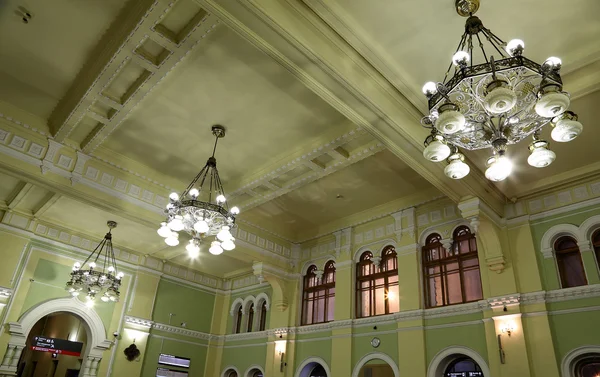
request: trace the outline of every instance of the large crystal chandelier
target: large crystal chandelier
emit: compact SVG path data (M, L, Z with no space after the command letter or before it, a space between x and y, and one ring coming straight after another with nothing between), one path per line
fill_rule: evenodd
M233 207L229 210L227 206L226 199L216 165L215 155L218 139L225 137L225 127L218 125L212 126L212 132L216 139L211 157L207 160L206 164L185 190L180 194L170 193L170 202L166 208L167 219L156 232L165 239L165 243L170 246L177 246L179 242L179 232L184 231L193 237L186 246L186 250L191 257L196 257L199 253L201 241L207 237L216 235L216 239L212 241L209 250L211 254L217 255L235 248L235 240L230 232L235 223L235 217L240 211L238 207Z
M117 272L117 268L112 245L112 237L111 230L117 226L116 221L108 221L107 225L109 229L104 238L96 247L83 263L76 262L72 269L71 278L66 284L66 290L73 296L78 296L82 293L84 293L89 302L93 302L98 295L103 302L118 302L120 294L119 290L123 276L123 272Z
M425 141L424 157L432 162L449 161L444 173L449 177L460 180L471 171L459 149L473 150L490 148L494 151L487 161L486 177L493 181L501 181L508 177L512 170L512 163L506 154L508 145L515 144L531 135L533 139L529 146L530 154L528 161L530 165L539 168L550 165L557 156L549 148L549 142L540 139L539 132L546 124L552 126L551 138L558 142L569 142L582 132L583 126L577 119L577 115L567 109L570 103L569 93L563 92L560 74L561 60L552 56L540 65L523 56L524 44L519 38L506 43L484 26L479 18L473 15L479 7L479 0L455 0L457 14L467 17L465 29L442 83L427 82L422 90L428 99L429 115L422 119L421 123L432 131Z

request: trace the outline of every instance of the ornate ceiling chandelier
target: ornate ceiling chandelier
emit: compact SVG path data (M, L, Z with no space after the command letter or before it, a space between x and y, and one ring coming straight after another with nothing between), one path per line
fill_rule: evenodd
M557 156L549 148L549 142L540 139L539 132L547 123L553 127L551 134L552 139L558 142L569 142L582 132L583 126L577 119L577 115L567 109L570 103L569 94L562 91L562 83L560 75L561 59L551 56L541 65L523 56L524 44L522 40L514 39L506 43L484 26L479 18L473 15L479 9L479 0L456 0L455 5L458 14L467 18L464 32L442 83L427 82L422 89L428 99L429 115L423 118L421 123L432 131L425 141L424 158L436 162L448 159L444 174L453 179L461 179L471 171L459 149L474 150L489 148L493 149L493 154L487 161L486 177L493 181L501 181L508 177L512 170L512 163L506 154L508 145L516 144L531 134L533 139L529 146L530 154L527 162L532 166L540 168L550 165ZM479 60L479 64L474 64L474 58ZM454 74L449 77L453 66ZM492 54L497 54L497 61Z
M120 294L119 290L123 276L123 272L117 272L117 268L112 245L112 237L111 230L117 226L116 221L108 221L107 225L109 229L104 238L96 247L83 263L77 262L74 265L71 274L71 278L66 284L66 290L73 296L78 296L82 293L86 294L87 299L91 302L99 295L102 302L118 302Z
M180 195L174 192L170 194L170 201L166 209L167 219L156 232L165 239L165 243L170 246L177 246L179 242L179 232L184 231L193 237L185 247L191 257L196 257L199 253L201 241L207 237L216 235L216 240L212 241L209 252L215 255L219 255L225 250L233 250L235 246L234 239L230 232L235 223L235 217L240 211L238 207L233 207L229 210L226 203L226 199L216 165L215 155L218 139L225 137L225 127L218 125L212 126L212 132L216 139L211 157L207 160L206 164L185 190Z

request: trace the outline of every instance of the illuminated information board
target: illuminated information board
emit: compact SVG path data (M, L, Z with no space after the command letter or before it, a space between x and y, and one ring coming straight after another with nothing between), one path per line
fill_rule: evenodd
M83 345L83 343L79 342L74 342L62 339L51 338L39 336L35 336L31 348L33 351L48 352L59 354L74 356L80 356Z

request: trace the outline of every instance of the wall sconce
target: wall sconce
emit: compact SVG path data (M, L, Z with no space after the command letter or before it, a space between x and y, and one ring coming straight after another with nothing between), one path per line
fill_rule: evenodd
M501 330L502 333L506 333L510 338L512 332L514 331L514 325L510 323L506 323L502 325Z
M275 341L275 350L280 356L280 372L283 372L285 364L284 360L286 348L286 341L284 340L278 340L280 341Z

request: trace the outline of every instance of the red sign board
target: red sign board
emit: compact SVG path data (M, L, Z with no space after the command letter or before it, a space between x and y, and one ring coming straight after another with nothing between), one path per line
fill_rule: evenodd
M33 340L33 344L30 348L35 351L46 352L50 352L56 354L60 354L72 356L80 356L83 345L83 343L79 342L74 342L62 339L51 338L36 336Z

